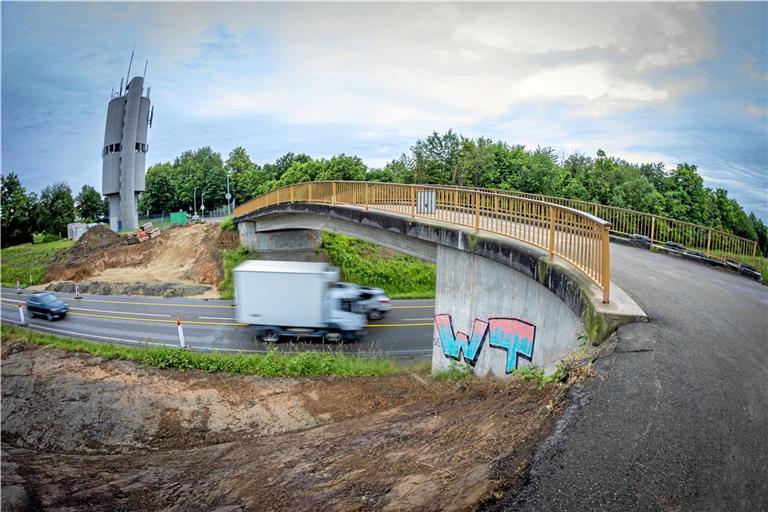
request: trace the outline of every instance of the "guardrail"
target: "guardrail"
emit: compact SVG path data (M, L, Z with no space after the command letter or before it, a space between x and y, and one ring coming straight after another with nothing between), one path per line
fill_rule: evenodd
M610 294L610 251L609 236L611 224L597 216L566 206L498 191L428 185L411 185L371 182L329 181L300 183L273 190L238 206L233 214L236 218L269 206L284 203L314 203L351 206L385 211L413 218L424 218L472 228L476 231L485 231L525 242L545 250L552 256L556 255L573 265L602 289L604 303L608 303Z
M590 213L611 223L611 231L619 235L629 236L635 234L646 236L654 243L674 242L683 245L687 249L703 253L709 257L720 257L757 266L757 242L713 228L643 212L579 200L511 191L493 191L505 194L558 204Z

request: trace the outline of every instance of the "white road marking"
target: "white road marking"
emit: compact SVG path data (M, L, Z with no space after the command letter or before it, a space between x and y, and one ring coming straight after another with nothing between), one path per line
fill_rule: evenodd
M232 317L214 317L202 316L197 317L201 319L221 320L234 321L234 318Z
M402 320L404 321L430 321L434 319L430 317L431 318L408 318Z

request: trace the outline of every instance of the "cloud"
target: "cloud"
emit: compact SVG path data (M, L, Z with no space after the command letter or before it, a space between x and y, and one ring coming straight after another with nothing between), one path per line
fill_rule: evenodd
M519 86L520 95L524 98L540 96L547 97L563 97L572 96L581 97L592 100L600 98L641 101L662 100L668 97L667 91L655 89L642 83L611 80L607 75L605 66L598 64L584 64L586 65L569 66L540 72L523 80Z

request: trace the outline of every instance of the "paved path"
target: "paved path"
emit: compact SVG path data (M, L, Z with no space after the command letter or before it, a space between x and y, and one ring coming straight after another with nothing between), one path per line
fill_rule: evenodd
M507 510L586 511L768 511L768 288L746 278L664 255L612 244L613 280L636 300L649 316L650 322L620 327L615 352L596 362L597 377L586 384L555 435L533 463L530 482L506 506Z
M231 301L188 299L169 299L119 296L86 296L81 300L74 300L71 294L55 293L70 304L70 312L65 319L51 322L38 318L30 320L33 328L59 335L126 344L154 344L178 346L178 337L175 322L176 317L182 318L186 342L194 348L227 351L265 352L268 346L255 340L251 328L234 322ZM358 343L331 345L332 349L364 355L384 355L401 359L430 359L431 352L432 317L434 313L434 300L396 300L390 313L379 321L372 321L367 328L368 335ZM18 322L18 300L25 302L27 293L18 296L13 289L2 289L2 316L4 322ZM299 349L325 349L321 344L278 344L279 348L286 350Z

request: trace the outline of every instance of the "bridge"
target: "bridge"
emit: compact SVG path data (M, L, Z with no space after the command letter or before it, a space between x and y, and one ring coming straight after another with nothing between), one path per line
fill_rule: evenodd
M477 373L503 375L515 370L521 358L539 367L551 368L585 338L598 343L622 324L646 318L637 304L610 280L610 224L595 216L570 207L495 191L450 187L338 181L301 183L280 188L237 207L234 215L243 246L260 251L315 248L319 245L318 231L343 233L437 263L433 370L448 367L453 359L471 363Z
M551 210L537 202L542 197L528 197L533 203L502 200L491 190L472 203L473 191L437 187L358 185L347 188L338 183L308 185L277 190L240 206L235 213L243 243L262 249L317 240L312 229L342 232L438 262L436 314L451 313L454 330L489 332L488 305L476 297L489 292L502 310L498 314L528 321L526 302L547 301L546 294L569 306L561 321L579 320L581 329L592 324L588 315L576 315L580 304L594 313L601 307L616 307L625 289L648 315L648 321L619 325L611 342L613 348L594 362L598 377L574 389L571 405L533 462L527 482L501 509L522 510L768 510L768 482L756 468L768 467L764 438L768 415L768 319L768 287L739 275L621 244L607 244L608 261L588 259L591 271L578 267L561 244L550 253ZM718 231L594 204L588 210L612 221L611 229L620 234L643 234L655 242L671 240L702 252L735 254L741 262L754 262L754 244ZM584 245L580 240L605 229L605 224L567 210L557 210L554 226L555 242ZM609 305L604 304L606 287L594 271L607 265ZM432 359L447 360L438 331ZM546 337L536 324L533 362ZM469 350L476 333L452 337ZM556 221L578 215L580 227ZM418 205L419 191L426 192L426 209ZM525 302L513 300L539 286ZM580 301L565 290L590 298ZM496 347L486 347L485 355L500 350ZM518 324L518 336L525 333L525 325ZM451 295L467 304L452 303ZM495 355L506 360L504 350Z

